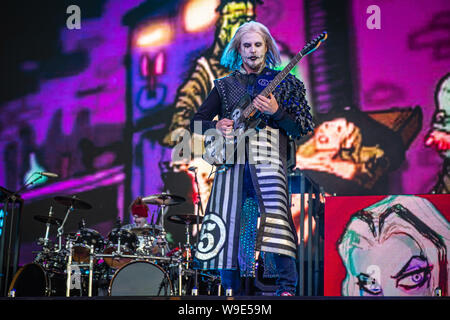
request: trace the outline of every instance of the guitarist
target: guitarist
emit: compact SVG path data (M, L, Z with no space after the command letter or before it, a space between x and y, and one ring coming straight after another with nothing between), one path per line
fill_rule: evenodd
M222 55L221 64L233 71L230 75L214 81L214 87L191 121L191 132L201 123L201 131L197 134L204 134L209 129L217 129L225 138L233 137L233 117L236 106L242 104L243 97L247 97L259 112L265 128L257 132L263 134L272 151L269 157L263 153L258 155L257 160L269 161L270 165L249 159L249 152L258 152L258 143L245 142L245 162L236 163L224 172L216 173L201 230L199 244L195 256L199 269L208 269L219 270L224 288L231 289L234 295L244 294L241 279L255 278L256 252L261 252L264 263L264 276L276 278L277 295L288 296L295 294L298 279L295 265L297 237L293 223L289 205L287 179L287 151L289 138L296 138L313 131L314 126L305 94L305 88L302 82L289 74L268 97L259 94L278 73L270 68L281 64L280 54L275 41L266 27L258 22L250 21L239 27ZM219 121L213 120L218 115Z

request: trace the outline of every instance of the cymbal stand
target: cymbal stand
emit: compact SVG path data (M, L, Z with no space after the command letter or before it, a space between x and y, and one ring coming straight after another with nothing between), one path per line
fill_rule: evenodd
M165 208L167 207L164 203L160 205L161 209L160 211L161 213L160 225L162 229L160 233L160 237L161 237L163 241L161 242L166 243L166 236L164 218L165 212ZM163 245L161 249L162 250L161 252L164 257L165 253L165 245Z
M190 237L189 228L190 224L188 223L185 224L186 234L186 242L185 246L186 252L186 266L187 270L189 268L190 254Z
M43 244L44 250L48 248L49 238L49 234L50 226L51 226L50 222L47 222L46 225L46 230L45 235L43 240ZM49 215L47 216L52 217L53 212L53 208L54 207L50 206Z
M66 297L70 297L71 280L72 268L72 264L73 252L72 254L73 244L72 240L69 236L68 243L68 260L66 270L67 277L66 282Z
M179 288L178 292L179 296L182 296L182 279L183 273L182 262L181 260L178 264L178 284Z
M90 247L90 251L89 268L89 278L88 293L88 297L92 297L92 292L93 276L94 254L94 247L92 244Z
M68 209L64 219L61 225L58 229L59 246L58 250L59 252L62 248L62 239L64 227L64 225L67 219L70 212L74 211L74 208L72 204Z
M197 169L196 167L194 173L195 177L195 181L197 188L197 198L196 219L197 230L196 237L196 249L195 247L196 251L199 245L199 239L200 227L199 229L200 224L199 217L200 211L201 209L203 216L204 214L203 208L202 204L200 191L197 173ZM195 270L195 282L194 287L195 289L195 293L197 293L198 287L198 271L196 267Z

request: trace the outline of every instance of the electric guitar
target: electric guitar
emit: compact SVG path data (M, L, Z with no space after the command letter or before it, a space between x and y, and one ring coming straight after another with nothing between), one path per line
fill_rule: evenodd
M262 129L265 125L261 118L261 113L253 104L249 99L242 99L233 110L232 114L234 134L233 138L218 137L213 135L206 135L204 142L205 153L203 158L212 165L217 166L217 171L224 171L231 167L236 163L237 158L237 146L245 136L244 134L247 130L252 129L256 131ZM301 59L314 51L327 39L327 32L324 32L305 45L303 49L294 56L291 60L259 94L268 97ZM225 150L231 150L227 148L233 148L231 152Z

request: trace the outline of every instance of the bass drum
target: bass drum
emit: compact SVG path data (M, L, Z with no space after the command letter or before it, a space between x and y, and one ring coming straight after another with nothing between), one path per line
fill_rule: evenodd
M31 297L54 296L65 296L66 292L66 278L64 274L50 272L46 272L43 267L35 263L31 263L25 265L18 270L13 279L9 288L9 292L15 291L14 296L17 297Z
M153 263L146 261L133 261L118 269L111 280L108 292L110 296L170 296L173 291L172 283L167 273L159 266Z

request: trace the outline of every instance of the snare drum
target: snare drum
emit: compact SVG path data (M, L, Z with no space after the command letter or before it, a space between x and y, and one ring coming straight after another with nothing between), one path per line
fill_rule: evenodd
M118 229L116 228L111 231L108 236L104 252L104 254L112 254L120 252L121 254L128 255L133 255L136 251L138 244L138 239L136 235L132 233L125 229ZM119 256L114 258L110 257L105 257L104 260L111 268L119 268L130 262L133 259L129 258L122 258Z
M98 253L102 251L104 247L104 239L98 231L91 229L85 228L78 231L74 240L73 243L72 261L76 263L89 263L90 254L90 250L93 245L94 248L94 252Z
M108 291L110 296L164 296L171 295L173 291L172 283L169 276L162 267L147 261L132 261L118 269L111 280Z
M25 265L18 270L13 279L9 288L9 292L15 291L14 294L15 297L29 297L52 296L65 296L66 292L66 276L62 273L55 273L46 271L43 267L35 263L31 263Z

